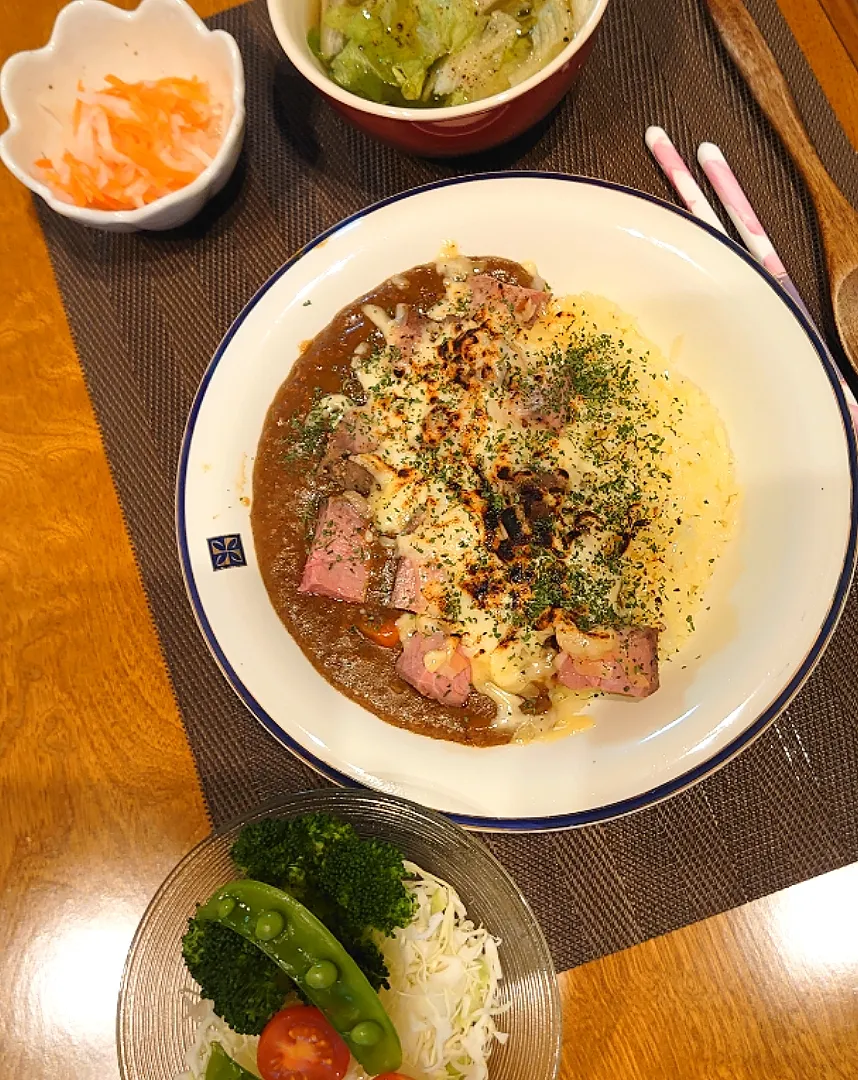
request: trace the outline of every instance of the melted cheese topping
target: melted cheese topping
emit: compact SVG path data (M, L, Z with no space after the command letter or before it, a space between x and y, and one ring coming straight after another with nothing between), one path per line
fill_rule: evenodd
M385 337L384 348L358 350L351 364L367 401L358 409L378 449L355 456L376 481L368 503L376 529L395 541L399 555L424 568L425 615L399 619L403 640L418 627L444 630L471 660L474 687L498 703L498 723L535 734L578 725L583 695L555 684L557 650L596 659L610 649L612 626L641 625L660 628L662 656L674 652L688 633L714 563L735 528L737 496L729 447L720 419L704 395L669 366L628 317L604 300L586 295L550 301L541 314L529 320L452 248L437 263L447 291L425 318L399 304L394 314L369 305L363 310ZM521 706L547 692L551 706L543 716L532 716ZM427 656L427 668L434 671L449 659L448 650ZM341 411L339 397L327 407Z

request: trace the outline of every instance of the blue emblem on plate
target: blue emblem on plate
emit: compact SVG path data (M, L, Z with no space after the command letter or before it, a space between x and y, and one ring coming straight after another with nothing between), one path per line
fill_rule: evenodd
M217 571L222 569L247 565L240 535L236 534L210 538L207 541L213 569Z

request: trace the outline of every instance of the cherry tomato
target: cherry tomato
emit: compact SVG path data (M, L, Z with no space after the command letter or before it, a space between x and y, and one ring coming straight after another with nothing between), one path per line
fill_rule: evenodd
M310 1006L293 1006L276 1013L262 1031L257 1052L257 1064L263 1080L342 1080L349 1066L350 1053L344 1041L319 1010Z
M393 648L398 646L400 642L399 632L395 620L390 620L378 626L374 626L361 618L356 624L362 634L377 644L387 648Z

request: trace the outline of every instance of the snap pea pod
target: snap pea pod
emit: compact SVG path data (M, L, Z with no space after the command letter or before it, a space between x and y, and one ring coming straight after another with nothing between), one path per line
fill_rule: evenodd
M231 1058L219 1043L212 1043L211 1052L205 1074L205 1080L258 1080L255 1076L246 1070Z
M216 921L239 933L277 963L298 985L309 1000L320 1009L343 1039L358 1062L371 1075L396 1071L402 1059L399 1037L379 998L356 963L339 942L311 912L287 893L266 884L249 879L240 879L220 888L196 912L197 919Z

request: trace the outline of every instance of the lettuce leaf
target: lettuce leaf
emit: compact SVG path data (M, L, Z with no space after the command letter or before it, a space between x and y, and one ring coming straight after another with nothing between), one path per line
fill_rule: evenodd
M376 69L369 56L356 41L350 40L342 51L331 61L329 70L332 78L342 87L371 101L389 104L401 104L392 86L388 84L383 74Z
M375 101L399 105L463 104L503 90L538 70L562 49L574 32L571 0L322 0L322 22L311 43L334 80L346 89Z
M519 39L520 29L518 21L512 16L502 11L492 11L482 32L446 58L435 70L430 90L435 96L446 98L449 105L461 104L486 96L493 91L492 83L507 60L511 58Z
M433 56L433 62L444 56L457 50L482 31L487 21L487 17L481 14L479 4L472 0L416 0L416 5L419 11L419 28L418 33L426 48Z
M482 25L472 0L366 0L358 6L347 4L328 7L323 22L324 29L345 39L348 43L331 63L331 75L345 88L359 92L358 85L365 85L370 73L399 92L406 101L420 101L429 70L436 61L465 42Z
M329 60L336 55L344 48L346 43L344 35L339 31L332 28L326 17L329 11L336 7L346 5L349 0L320 0L322 17L318 35L318 49L314 49L321 58Z
M516 85L530 77L556 57L573 38L575 31L575 23L569 3L565 0L543 0L534 13L535 17L529 34L531 45L530 54L526 61L517 65L509 73L509 85Z

